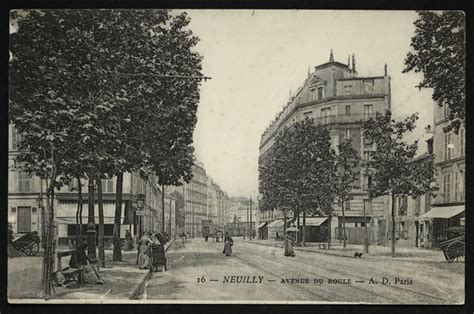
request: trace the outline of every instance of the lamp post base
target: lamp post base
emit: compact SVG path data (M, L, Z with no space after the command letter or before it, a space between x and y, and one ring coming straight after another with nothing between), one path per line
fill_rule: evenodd
M88 257L90 261L91 264L97 264L96 247L96 237L97 231L92 229L93 230L87 230L87 239L88 253Z

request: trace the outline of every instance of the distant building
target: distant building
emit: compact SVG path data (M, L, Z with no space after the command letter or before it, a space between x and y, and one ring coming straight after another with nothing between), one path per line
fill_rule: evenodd
M374 145L363 137L363 122L367 120L377 112L382 112L391 108L390 78L385 67L383 76L358 76L354 54L352 58L352 66L335 61L331 52L329 62L316 66L312 73L308 72L308 77L264 132L261 137L259 163L263 162L271 150L277 133L282 129L308 117L314 119L315 123L327 125L330 131L331 143L333 148L346 139L352 139L354 147L359 153L362 159L368 160L375 149ZM368 195L368 178L361 173L359 177L354 183L354 188L351 192L353 199L345 203L346 228L359 228L364 227L366 223L370 223L372 232L371 240L383 244L387 242L387 236L388 232L386 210L388 206L388 197L380 197L373 200L370 213L367 208L365 220L363 215L363 211ZM283 217L283 213L274 209L259 213L259 226L263 227L265 222L270 222ZM333 210L337 216L332 219L331 231L333 240L338 237L341 223L341 209L336 205ZM357 243L361 239L352 239ZM362 234L360 231L353 234Z

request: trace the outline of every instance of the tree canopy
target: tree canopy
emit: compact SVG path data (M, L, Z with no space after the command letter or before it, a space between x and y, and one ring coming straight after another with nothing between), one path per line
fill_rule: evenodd
M332 179L335 163L335 153L331 147L329 131L326 127L315 123L312 119L308 118L282 130L277 136L268 157L262 163L259 170L260 180L260 191L263 196L264 207L280 206L296 210L302 210L314 214L331 214L334 197L332 185Z
M418 11L419 18L414 22L415 28L415 34L411 40L412 51L408 52L405 62L406 67L403 72L415 71L423 73L423 79L419 84L419 88L433 88L433 100L440 106L448 106L450 110L449 117L450 123L445 130L447 132L453 129L457 133L460 127L465 124L465 75L466 58L465 45L465 14L461 11L445 11L441 12L425 11Z

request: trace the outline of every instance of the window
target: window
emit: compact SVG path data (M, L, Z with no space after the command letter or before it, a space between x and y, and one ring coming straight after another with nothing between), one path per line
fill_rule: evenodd
M373 93L373 84L374 84L373 80L364 80L363 85L364 83L364 93L369 94Z
M372 151L364 151L363 154L363 160L367 162L370 162L368 161L372 160Z
M406 215L407 211L407 205L408 197L405 195L401 196L400 196L398 200L399 200L399 215Z
M351 130L352 129L349 128L345 129L345 131L344 138L346 139L350 139L351 137Z
M445 105L443 107L443 118L446 119L450 116L449 115L450 111L449 106Z
M364 105L364 119L366 119L370 118L373 114L373 105L371 104L366 104L368 105Z
M13 127L11 128L12 132L11 134L12 138L12 151L15 151L20 150L21 147L21 143L23 139L23 136L18 132L17 131L15 127Z
M443 177L443 194L444 202L449 202L450 200L450 174L444 174Z
M312 111L308 111L303 113L304 118L309 117L311 117L312 113Z
M345 108L345 113L347 116L351 115L351 107L350 105L346 105Z
M462 158L465 154L465 131L462 127L459 132L460 132L460 155Z
M459 199L460 201L464 201L465 196L464 189L465 184L464 179L464 173L463 171L459 171L459 188L460 192Z
M363 136L363 143L366 145L368 145L372 144L372 140L365 136Z
M419 215L421 208L421 196L417 196L415 199L415 213L418 213Z
M309 101L312 101L317 100L317 92L315 88L311 88L313 89L310 89Z
M29 192L31 191L31 187L32 177L26 173L21 171L19 172L18 173L18 191L21 192Z
M102 192L105 193L113 193L114 191L114 180L112 179L103 179L102 181L101 179L102 188Z
M344 206L345 210L351 210L351 202L352 201L348 200L344 202Z
M445 160L447 160L451 159L451 150L450 146L451 140L451 135L450 133L446 133L444 137L444 150L445 148L444 154Z
M329 123L329 117L331 113L331 108L329 107L330 108L325 108L321 109L321 117L323 118L322 121L322 122L326 124Z
M318 100L320 100L324 97L323 94L323 87L319 87L317 88L318 96Z
M345 85L344 88L344 93L347 95L351 94L351 91L352 85Z
M455 172L454 175L454 200L457 201L459 196L459 191L458 176L458 172Z

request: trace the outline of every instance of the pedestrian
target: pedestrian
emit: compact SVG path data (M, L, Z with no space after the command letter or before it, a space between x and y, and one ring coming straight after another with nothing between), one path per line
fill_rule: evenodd
M73 252L70 259L69 263L69 267L73 268L82 269L81 280L83 283L100 284L104 284L104 280L100 274L95 266L91 264L89 259L85 252L87 245L85 244L80 244Z
M133 244L131 232L128 230L126 230L125 237L125 242L124 249L125 251L129 251L133 249Z
M148 269L150 266L150 256L149 258L150 248L151 244L153 243L151 239L151 233L146 234L146 236L143 232L143 235L139 242L139 246L138 247L139 251L138 264L138 268L141 269Z
M295 239L289 234L288 233L285 237L285 241L286 243L285 247L285 251L284 255L287 256L295 257L295 255L293 247Z
M224 247L223 254L227 255L225 256L230 256L232 253L232 247L234 242L231 236L229 236L228 232L226 232L224 242Z

